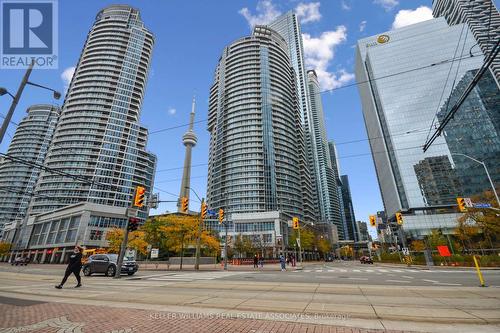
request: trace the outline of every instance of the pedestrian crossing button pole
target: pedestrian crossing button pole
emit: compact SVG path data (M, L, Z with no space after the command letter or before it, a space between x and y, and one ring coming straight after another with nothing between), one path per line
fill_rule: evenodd
M473 258L475 265L478 277L480 282L480 286L483 287L485 287L486 286L484 280L482 273L480 269L478 260L477 260L476 256L473 256Z

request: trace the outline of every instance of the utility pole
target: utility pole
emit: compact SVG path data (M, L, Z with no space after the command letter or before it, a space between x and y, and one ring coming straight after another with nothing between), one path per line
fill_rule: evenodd
M27 69L25 74L15 95L12 102L10 107L5 117L2 125L0 129L0 143L2 142L9 123L10 123L11 120L16 107L19 101L23 91L28 81L34 65L34 61L33 58L31 63Z
M302 255L301 246L302 248L301 239L300 225L299 224L298 233L298 238L299 242L298 246L299 250L299 261L302 268L303 266Z

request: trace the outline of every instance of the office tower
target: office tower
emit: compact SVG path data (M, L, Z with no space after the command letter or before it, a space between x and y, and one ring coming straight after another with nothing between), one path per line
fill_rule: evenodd
M304 134L300 123L300 112L295 87L294 72L289 59L285 40L274 31L264 26L256 26L251 36L237 40L225 48L217 66L214 81L210 94L208 128L210 139L207 201L211 209L223 208L228 213L247 213L279 211L289 218L296 216L304 218L301 187L300 158L304 156L302 143Z
M491 73L487 71L472 90L461 106L444 129L444 137L449 148L457 176L460 181L463 197L470 197L479 195L485 191L491 191L492 188L485 171L481 164L470 159L471 157L485 163L491 178L496 187L500 189L500 98L499 89ZM448 99L438 113L437 117L441 122L450 107L456 102L476 74L477 70L467 71L458 83Z
M402 211L404 219L404 228L407 234L418 237L434 228L440 228L445 232L452 232L456 224L457 212L454 204L450 203L446 206L433 206L428 204L420 188L414 166L427 158L445 156L451 161L450 152L445 140L441 135L425 154L422 148L429 132L437 122L436 115L451 92L455 75L458 81L468 70L480 68L485 58L481 55L456 54L455 50L469 50L476 43L471 33L462 32L468 27L461 24L448 26L444 18L437 18L359 40L356 52L356 78L362 103L364 118L385 210L389 221L395 221L395 212Z
M58 106L40 104L31 106L27 110L27 114L21 121L17 127L7 152L8 157L4 157L0 164L0 238L2 238L2 232L5 224L20 221L26 216L29 202L32 197L36 182L39 176L41 169L33 166L34 164L42 166L59 117L60 110Z
M349 238L347 231L347 220L345 212L345 204L343 199L342 184L340 177L340 166L338 160L338 156L335 144L332 140L328 143L328 147L332 173L330 181L334 182L337 194L338 201L340 213L340 221L334 222L337 227L338 236L340 240L348 240Z
M313 69L307 72L308 80L309 95L312 119L312 126L315 142L315 147L317 151L318 160L317 160L319 172L318 177L319 183L318 190L318 197L321 215L323 218L320 222L329 223L333 223L339 226L342 221L340 210L341 210L339 199L335 173L332 168L332 164L325 126L323 106L320 91L320 87L316 73Z
M351 194L350 189L349 180L347 175L342 175L340 179L341 179L341 189L343 204L343 208L346 221L345 240L352 240L356 242L360 240L359 235L359 231L354 212Z
M312 116L309 96L310 96L306 71L305 64L301 30L300 25L295 13L291 11L277 18L272 22L267 25L277 32L283 37L286 42L289 58L295 74L295 85L297 90L298 100L298 105L301 112L300 117L302 126L304 131L306 155L307 161L301 166L302 184L302 195L305 202L304 211L305 219L313 221L321 220L325 220L325 216L320 212L324 211L319 202L318 193L322 193L323 189L319 188L319 168L316 144L312 127Z
M493 49L495 45L500 38L500 14L493 1L491 0L433 0L433 16L436 17L444 16L449 25L453 25L466 23L470 29L476 40L480 50L487 56ZM494 75L497 85L500 85L500 59L498 56L493 62L490 68ZM472 47L471 52L477 51L477 47Z
M186 198L189 200L191 188L190 189L191 170L191 166L192 148L196 145L197 141L197 137L193 130L194 121L195 113L195 100L193 97L192 105L192 109L190 115L190 121L188 130L183 136L183 143L186 148L185 151L185 156L182 179L179 198ZM178 206L178 211L181 211L181 206L179 201Z
M102 10L98 13L86 41L65 99L60 119L47 155L45 165L50 168L87 178L87 182L70 178L47 171L41 173L36 189L37 196L31 201L33 215L81 202L87 202L109 206L128 207L131 203L136 185L144 185L149 195L153 181L156 157L152 154L146 151L147 130L138 123L144 94L154 40L152 35L144 26L138 10L125 5L113 5ZM144 219L147 215L146 205L139 213L139 217Z
M359 230L359 241L371 241L372 239L368 231L368 227L366 222L358 221L356 223L357 227Z

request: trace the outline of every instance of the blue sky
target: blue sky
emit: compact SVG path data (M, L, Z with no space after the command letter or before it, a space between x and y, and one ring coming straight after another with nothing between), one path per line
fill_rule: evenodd
M139 9L146 26L156 37L151 69L140 122L152 132L188 123L193 93L197 96L196 121L207 119L208 94L216 64L223 48L234 40L250 34L250 24L263 23L288 10L294 10L301 15L307 61L306 67L317 69L323 89L337 88L354 82L354 46L358 39L430 18L431 0L333 0L325 1L271 0L255 1L225 0L212 1L192 0L171 0L167 1L129 1L123 2ZM349 176L355 211L357 220L367 221L369 215L383 208L366 134L357 88L348 87L322 94L328 138L337 141L341 172ZM103 0L78 1L60 0L59 5L59 69L34 71L30 80L64 91L72 67L76 65L88 32L98 11L105 6L119 2ZM181 170L184 154L181 138L187 127L150 134L148 148L158 156L156 187L172 193L179 193ZM193 152L192 186L200 196L205 196L209 137L205 122L194 125L199 141ZM13 118L13 122L19 122L28 106L37 103L62 103L52 99L51 93L27 86ZM0 85L14 93L23 74L22 70L0 70ZM0 151L5 153L16 126L10 125L6 139L0 146ZM0 98L0 115L6 115L11 99L6 96ZM175 210L175 204L163 203L155 213ZM175 196L160 192L161 200L175 200ZM192 201L191 209L198 210L199 203Z

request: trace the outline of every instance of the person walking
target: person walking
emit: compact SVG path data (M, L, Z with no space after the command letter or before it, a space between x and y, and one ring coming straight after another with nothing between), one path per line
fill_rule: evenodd
M82 265L82 256L83 248L79 246L75 246L73 254L70 255L69 262L65 272L65 274L60 284L54 287L61 290L67 279L72 273L75 275L77 282L75 288L82 287L81 281L80 272Z
M254 268L258 268L258 258L257 254L255 254L253 260L253 266Z
M281 271L285 271L286 269L286 264L285 259L283 255L284 254L281 254L279 260L280 260L281 270Z

